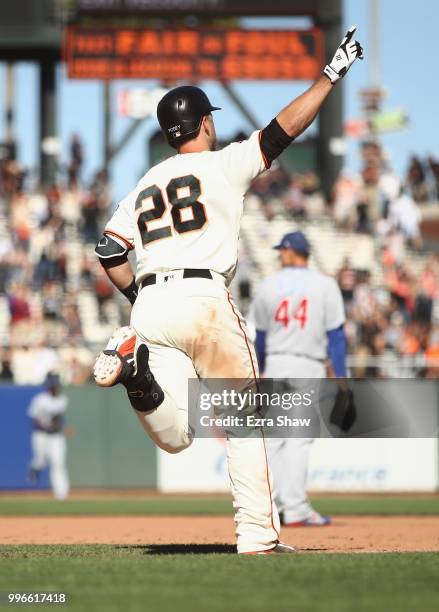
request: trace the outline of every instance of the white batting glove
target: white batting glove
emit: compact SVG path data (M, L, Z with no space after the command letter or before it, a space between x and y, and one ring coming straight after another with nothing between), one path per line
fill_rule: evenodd
M358 41L352 40L356 30L356 26L352 26L347 32L330 63L326 65L323 71L326 76L334 83L345 75L351 66L357 58L363 59L363 49L361 45Z

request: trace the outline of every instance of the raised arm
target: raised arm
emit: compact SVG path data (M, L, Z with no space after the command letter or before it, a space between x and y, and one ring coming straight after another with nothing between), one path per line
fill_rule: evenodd
M276 118L280 126L291 138L295 138L299 135L312 123L326 98L332 89L333 85L346 74L350 67L357 58L363 59L363 50L359 42L352 40L357 27L352 26L347 32L340 45L336 51L332 60L324 69L323 74L307 91L294 100L279 113Z
M276 119L280 126L289 137L293 139L300 135L314 120L324 101L334 86L330 79L323 74L310 88L294 100L277 115Z
M363 50L359 42L352 39L357 28L353 25L347 32L330 63L324 68L323 75L306 91L285 107L261 133L261 149L268 166L284 149L312 123L326 98L337 81L344 76L357 58L363 59Z

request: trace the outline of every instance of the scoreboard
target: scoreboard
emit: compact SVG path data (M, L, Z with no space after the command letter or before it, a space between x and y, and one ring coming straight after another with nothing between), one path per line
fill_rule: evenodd
M68 26L64 34L63 58L67 65L69 78L94 79L147 79L176 80L180 79L199 80L209 79L222 81L235 80L314 80L323 66L323 43L321 31L316 28L309 30L252 30L205 27L194 29L166 28L162 29L121 27L107 28L88 27L74 24Z
M168 15L176 16L184 14L203 15L265 15L280 16L309 15L317 13L322 0L259 0L75 0L74 7L77 15L107 15L111 14L124 15L142 14L163 16Z

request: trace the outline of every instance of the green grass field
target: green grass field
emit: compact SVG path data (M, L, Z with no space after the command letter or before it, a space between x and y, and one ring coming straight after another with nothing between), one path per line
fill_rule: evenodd
M0 546L0 602L11 609L17 606L5 604L5 593L10 591L65 592L69 599L66 609L88 612L104 610L110 612L144 610L158 612L265 612L274 611L321 612L428 612L439 610L439 553L396 553L340 554L303 553L281 556L237 556L229 546L113 546L109 545L57 546ZM0 515L122 515L164 515L193 514L200 515L231 514L230 500L226 498L176 498L76 499L63 503L31 498L7 499L0 497ZM439 515L439 496L348 496L328 498L317 497L313 502L320 511L333 514L382 515ZM37 606L48 609L53 606Z
M42 515L182 515L232 515L231 499L227 497L179 497L169 496L146 498L116 498L74 499L61 503L48 499L36 499L29 497L8 499L0 497L0 516L13 515L21 516ZM341 515L439 515L439 495L386 497L381 495L334 496L333 498L316 497L313 501L314 507L323 514Z
M0 591L55 591L68 593L69 601L68 609L88 611L151 610L155 611L264 612L268 610L291 611L359 612L366 611L430 612L438 609L439 553L409 554L331 555L317 554L277 557L241 557L229 554L156 554L142 547L86 546L22 546L0 548Z

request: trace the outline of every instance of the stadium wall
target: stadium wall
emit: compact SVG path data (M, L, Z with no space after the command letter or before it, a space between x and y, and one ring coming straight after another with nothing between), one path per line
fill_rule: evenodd
M70 400L66 423L74 427L75 434L68 439L68 466L72 487L105 488L157 488L164 492L211 492L228 490L228 479L224 441L215 439L197 439L191 447L181 454L171 455L158 451L142 430L133 412L129 410L123 390L116 388L109 393L90 384L83 387L72 387L65 390ZM436 438L425 439L388 439L316 440L311 452L310 473L310 489L316 491L439 491L438 442ZM29 403L41 387L13 386L0 386L0 490L31 489L26 479L31 453L31 422L26 413ZM38 488L48 488L48 474L44 474Z
M438 459L438 438L420 438L414 439L402 438L322 439L316 439L311 449L308 484L311 492L398 492L402 491L421 492L433 492L439 490ZM168 493L179 492L211 492L227 491L229 487L225 448L219 439L196 439L191 447L179 455L172 455L159 451L158 474L158 486L160 491Z

